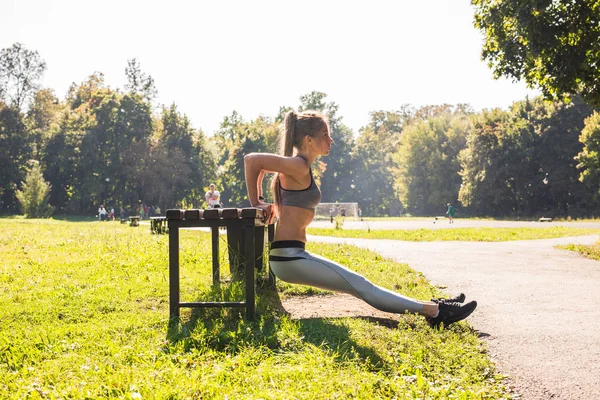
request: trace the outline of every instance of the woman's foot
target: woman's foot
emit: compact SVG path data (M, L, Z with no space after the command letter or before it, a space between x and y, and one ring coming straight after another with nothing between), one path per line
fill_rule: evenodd
M465 319L474 311L477 306L477 301L472 301L466 304L462 304L455 302L442 302L438 303L438 315L435 317L428 317L427 320L431 327L437 327L442 324L446 327L455 322Z

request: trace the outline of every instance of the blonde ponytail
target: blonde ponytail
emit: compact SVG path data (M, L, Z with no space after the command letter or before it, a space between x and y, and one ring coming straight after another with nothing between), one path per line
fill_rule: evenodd
M283 131L281 137L279 153L284 156L292 156L293 154L295 129L298 116L297 116L296 112L292 110L287 113L284 119L283 124Z

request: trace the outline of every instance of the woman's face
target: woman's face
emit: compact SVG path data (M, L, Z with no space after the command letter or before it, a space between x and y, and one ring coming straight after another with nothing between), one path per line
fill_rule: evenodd
M333 140L330 135L328 127L325 127L325 129L312 138L313 144L313 149L317 155L324 155L324 156L328 155L331 149L332 143L333 145Z

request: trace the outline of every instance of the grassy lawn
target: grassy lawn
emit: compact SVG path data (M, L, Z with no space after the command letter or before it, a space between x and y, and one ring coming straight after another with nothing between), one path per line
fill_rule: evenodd
M572 228L556 226L547 228L463 228L451 229L453 228L435 230L427 229L403 230L352 230L328 228L308 228L307 233L311 235L356 238L379 239L389 239L409 241L477 241L494 242L520 240L544 239L571 236L600 234L600 230L596 229Z
M0 398L145 399L299 399L370 398L485 399L510 398L476 335L464 321L445 330L431 330L421 317L413 315L402 316L397 325L358 318L319 318L291 320L280 307L282 297L314 293L318 290L278 283L278 290L258 291L258 316L254 323L242 320L239 309L183 310L180 325L168 325L168 241L166 235L150 235L148 226L133 228L117 223L0 219L0 380ZM345 245L313 244L309 249L350 266L382 285L425 300L439 293L422 275L368 251ZM241 299L242 288L237 284L211 287L210 235L196 230L181 232L182 300ZM228 271L225 252L221 254L222 271Z
M577 245L573 244L558 246L556 246L560 248L577 252L591 259L600 260L600 241L592 245Z

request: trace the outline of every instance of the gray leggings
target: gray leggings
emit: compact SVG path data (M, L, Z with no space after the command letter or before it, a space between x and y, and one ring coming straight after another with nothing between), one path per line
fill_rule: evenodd
M307 285L333 291L347 293L365 301L372 306L382 311L394 313L404 313L408 312L419 313L422 309L422 303L389 290L375 285L362 276L326 258L307 252L304 248L304 243L296 241L281 241L272 243L272 247L270 251L270 266L274 274L280 279L290 283Z

